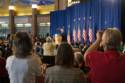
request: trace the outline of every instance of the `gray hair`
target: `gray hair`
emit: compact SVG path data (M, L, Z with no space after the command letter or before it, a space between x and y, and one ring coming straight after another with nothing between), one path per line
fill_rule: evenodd
M83 56L81 52L75 52L74 55L74 60L76 64L79 64L83 62Z
M122 40L122 36L120 31L116 28L109 28L105 30L102 37L102 44L104 48L109 49L117 49L120 45Z

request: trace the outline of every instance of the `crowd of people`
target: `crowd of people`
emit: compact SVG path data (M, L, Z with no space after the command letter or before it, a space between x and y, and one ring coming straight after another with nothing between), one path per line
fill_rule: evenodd
M31 37L28 33L24 32L18 32L14 35L13 39L12 37L8 38L5 40L0 39L0 83L125 83L125 46L123 42L122 41L122 37L121 33L118 29L114 28L108 28L104 31L98 31L96 35L96 40L89 46L86 44L79 44L77 47L67 43L66 41L63 41L56 45L52 37L48 36L46 38L40 39L36 37L33 41Z

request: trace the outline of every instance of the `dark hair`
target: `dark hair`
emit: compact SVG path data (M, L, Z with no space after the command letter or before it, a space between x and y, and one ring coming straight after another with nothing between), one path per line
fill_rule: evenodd
M31 55L32 45L31 39L27 33L25 32L17 32L15 38L15 44L16 50L15 55L16 57L25 58L27 56Z
M64 42L63 43L62 42L58 48L57 55L55 58L55 63L56 65L60 65L65 67L69 67L73 66L74 60L74 56L72 47L68 44L68 43Z

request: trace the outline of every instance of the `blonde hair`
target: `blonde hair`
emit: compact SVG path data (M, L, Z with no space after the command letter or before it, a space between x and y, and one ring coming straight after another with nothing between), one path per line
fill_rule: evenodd
M103 46L107 48L108 49L117 49L120 45L122 40L122 36L120 31L116 28L109 28L105 30L103 34L102 41Z

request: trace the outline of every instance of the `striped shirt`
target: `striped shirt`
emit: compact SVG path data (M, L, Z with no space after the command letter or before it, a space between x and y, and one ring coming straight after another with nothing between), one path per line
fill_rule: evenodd
M60 66L54 66L49 68L48 68L45 75L45 83L85 83L84 80L85 82L84 78L84 75L82 71L78 68L67 68Z

